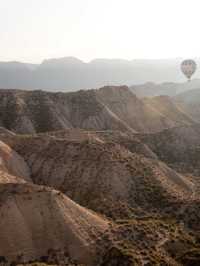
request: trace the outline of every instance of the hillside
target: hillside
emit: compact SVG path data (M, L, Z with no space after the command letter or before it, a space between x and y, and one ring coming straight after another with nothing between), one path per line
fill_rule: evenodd
M1 149L0 158L4 163L4 169L0 173L0 214L1 218L0 227L0 262L9 265L17 264L31 266L59 265L74 266L108 266L113 265L122 266L143 265L147 262L151 265L192 265L199 262L200 238L199 233L199 200L194 190L194 179L189 180L184 176L179 174L157 159L156 155L142 142L133 133L116 131L87 131L79 129L69 129L56 132L49 132L36 135L15 135L1 127ZM16 165L23 167L16 173L21 173L20 177L14 177L11 173ZM30 173L29 183L25 182L26 171L22 172L25 164ZM76 203L89 207L92 211L80 206ZM32 184L32 181L40 185ZM8 178L3 177L4 173ZM76 201L70 200L67 196Z
M55 266L121 266L166 265L179 266L199 265L200 243L200 200L199 196L200 186L199 178L200 174L199 154L200 140L200 125L196 124L177 99L164 96L140 99L125 86L110 86L94 90L65 93L50 93L42 91L0 90L0 258L0 262L6 265Z
M7 139L7 143L21 155L27 163L30 169L33 182L37 184L50 186L63 192L73 200L84 206L112 217L129 217L135 207L135 213L139 210L150 212L158 208L159 212L163 210L173 198L178 200L184 198L190 197L192 190L192 184L183 177L162 163L154 159L148 159L141 155L131 152L124 147L114 143L88 140L80 141L72 141L43 135L32 137L12 137ZM114 204L117 200L119 205Z
M200 150L200 124L195 124L191 126L186 126L165 130L159 133L155 134L143 135L139 138L143 141L157 154L160 159L181 172L186 172L194 174L198 176L200 175L200 163L199 158L200 158L199 154Z
M3 174L4 172L4 175L1 174L0 183L4 183L5 179L1 180L2 176L8 177L7 173L11 175L9 176L15 178L13 177L19 178L25 181L31 182L30 173L29 169L23 158L13 150L7 145L1 141L0 142L0 169Z
M6 261L13 262L25 262L42 259L61 262L64 257L69 258L88 265L94 265L96 248L94 243L101 238L102 234L108 227L108 223L104 220L93 213L79 206L57 191L51 190L47 188L29 184L0 184L0 202L1 206L0 211L1 218L0 227L0 251Z
M96 214L80 206L68 198L59 191L53 190L47 187L37 186L32 184L30 169L21 156L4 143L0 141L0 214L1 218L0 227L0 263L8 263L5 265L14 265L12 264L34 261L43 261L57 263L70 262L65 265L71 265L70 263L77 262L88 265L96 265L96 261L101 252L105 252L103 247L106 242L102 238L106 230L110 228L107 220L100 217ZM8 137L12 136L9 133Z
M75 128L73 129L67 129L58 131L54 131L43 133L41 133L34 135L40 137L45 138L45 136L50 136L59 139L63 140L64 139L68 141L77 142L82 142L86 141L91 142L98 142L102 143L107 142L119 144L124 147L131 152L139 154L149 158L156 159L157 159L157 157L145 143L141 142L135 133L129 132L123 132L116 130L105 130L97 131L93 130L91 131ZM14 136L6 135L0 133L0 139L7 141L12 143L12 138L15 142L17 140L17 136L15 134L15 138Z
M42 91L3 90L0 90L0 126L18 133L26 134L59 130L70 128L79 128L93 130L119 130L125 132L157 132L166 128L170 128L181 124L186 125L189 123L189 118L182 116L181 121L177 121L174 117L168 117L135 96L126 86L117 87L104 87L98 90L81 91L69 93L50 93ZM180 111L178 111L178 115L180 118Z
M157 111L165 117L172 121L174 121L174 127L182 126L183 124L186 125L190 125L194 123L193 119L191 118L187 112L183 112L185 111L178 105L174 99L169 97L170 96L156 96L158 97L149 98L145 98L144 100L145 104L151 108L156 110Z
M124 121L138 132L155 132L178 125L176 120L168 118L165 114L160 113L156 108L153 108L138 98L129 90L125 87L119 87L116 91L116 87L105 87L98 90L97 92L100 99L106 106L122 120ZM187 120L183 121L183 120L179 122L184 124L189 122Z
M157 159L157 157L155 153L153 153L151 149L144 143L140 141L136 134L127 132L113 131L89 131L91 132L86 132L89 140L90 142L91 137L95 138L96 140L100 140L106 142L110 142L119 144L119 145L124 147L128 150L133 153L136 153L144 156L145 157L153 159Z
M178 105L190 115L193 119L194 120L199 123L200 121L200 89L195 89L190 91L189 91L179 94L174 98Z
M30 91L32 92L13 90L0 90L0 96L1 106L0 119L2 126L20 133L27 133L44 132L54 130L78 127L82 128L105 129L110 129L133 130L122 121L97 99L95 92L94 90L87 91L80 91L76 93L70 93L66 94L60 93L49 93L41 91Z

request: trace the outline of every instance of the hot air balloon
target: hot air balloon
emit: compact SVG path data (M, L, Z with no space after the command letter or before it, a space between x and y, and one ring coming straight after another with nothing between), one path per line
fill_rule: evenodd
M181 70L183 73L188 79L188 81L190 81L192 76L195 72L197 68L197 65L195 61L190 59L186 59L188 60L184 60L181 64Z

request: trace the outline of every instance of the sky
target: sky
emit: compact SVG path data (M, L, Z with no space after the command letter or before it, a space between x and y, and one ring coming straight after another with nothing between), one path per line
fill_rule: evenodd
M7 61L12 60L39 63L44 59L51 58L56 58L68 56L73 56L87 62L95 58L108 58L141 59L175 58L200 57L200 36L199 32L200 18L199 12L200 8L200 1L196 0L81 0L0 0L0 61Z

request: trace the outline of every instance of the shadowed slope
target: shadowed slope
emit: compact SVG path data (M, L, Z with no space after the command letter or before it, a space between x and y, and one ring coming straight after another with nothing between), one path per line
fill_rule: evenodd
M74 93L50 93L42 91L29 91L31 92L14 90L0 90L0 100L1 106L0 111L0 124L8 129L10 129L19 133L26 133L45 132L49 131L76 127L90 129L120 129L124 131L135 131L124 122L121 120L105 106L98 101L94 90L86 91L81 91Z
M189 172L198 175L200 174L200 159L199 161L200 155L200 124L195 124L191 126L179 127L162 131L162 132L156 134L142 135L141 140L145 142L158 156L159 158L180 171L185 172Z

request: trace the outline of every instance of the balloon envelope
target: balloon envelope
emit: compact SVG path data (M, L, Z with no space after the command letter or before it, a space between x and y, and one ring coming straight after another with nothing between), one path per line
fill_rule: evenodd
M192 76L195 72L197 68L197 65L195 61L194 60L188 59L189 60L184 60L181 64L181 69L184 75L190 80Z

